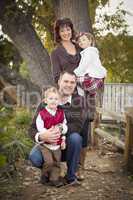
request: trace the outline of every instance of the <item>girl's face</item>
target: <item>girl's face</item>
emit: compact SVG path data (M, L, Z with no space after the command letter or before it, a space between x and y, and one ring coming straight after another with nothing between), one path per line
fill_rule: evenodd
M60 27L59 31L59 35L60 35L62 41L70 41L70 40L72 37L72 31L70 27L68 26L62 26L64 27Z
M57 93L52 92L48 93L46 98L45 99L46 104L47 102L47 107L52 110L56 110L59 103L59 94Z
M92 41L88 39L89 38L85 35L83 35L79 37L78 41L78 45L83 49L87 48L87 47L91 46Z

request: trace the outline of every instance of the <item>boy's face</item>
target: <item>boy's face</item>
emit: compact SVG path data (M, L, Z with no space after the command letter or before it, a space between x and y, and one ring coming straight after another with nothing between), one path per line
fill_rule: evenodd
M87 48L87 47L91 46L91 40L88 39L86 35L83 35L79 37L78 41L78 45L83 49Z
M46 104L47 102L47 107L52 110L56 110L57 107L59 103L59 94L57 93L51 92L49 93L48 93L46 98L45 99Z

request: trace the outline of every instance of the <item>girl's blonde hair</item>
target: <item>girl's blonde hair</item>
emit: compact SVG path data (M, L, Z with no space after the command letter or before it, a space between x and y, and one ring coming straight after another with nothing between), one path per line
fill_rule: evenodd
M77 33L76 40L78 43L79 38L84 35L91 41L91 46L95 46L96 42L95 43L95 39L93 35L94 34L92 34L89 32L80 32L78 35Z

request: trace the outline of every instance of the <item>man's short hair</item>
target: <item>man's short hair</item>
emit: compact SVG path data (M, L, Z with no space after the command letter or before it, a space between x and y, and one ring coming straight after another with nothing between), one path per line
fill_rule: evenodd
M68 71L62 71L60 74L59 79L63 77L62 76L65 74L68 74L74 76L75 76L75 80L76 78L76 74L74 72Z

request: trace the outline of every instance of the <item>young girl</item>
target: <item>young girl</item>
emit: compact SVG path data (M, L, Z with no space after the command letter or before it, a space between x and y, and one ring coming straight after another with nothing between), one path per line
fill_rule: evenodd
M74 71L78 78L77 79L79 85L84 91L88 91L90 95L95 96L96 94L97 89L101 88L103 85L103 81L106 76L106 70L102 65L99 56L99 52L97 48L95 46L94 48L95 41L93 35L90 33L80 33L77 38L77 42L79 46L84 50L82 51L81 52L81 59L79 65Z
M52 87L48 89L45 92L44 102L46 103L46 107L42 110L39 113L36 119L36 125L37 129L40 133L44 132L48 129L52 128L57 127L57 131L60 131L61 135L61 136L54 144L46 143L40 143L39 147L40 147L42 154L44 158L44 162L42 170L42 175L43 179L49 178L50 184L58 187L62 185L62 184L59 180L60 170L61 150L61 149L65 149L66 146L65 141L65 135L67 131L66 119L63 110L58 108L59 100L59 95L58 90L54 87Z

